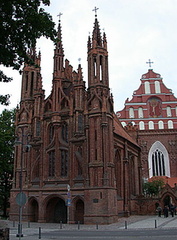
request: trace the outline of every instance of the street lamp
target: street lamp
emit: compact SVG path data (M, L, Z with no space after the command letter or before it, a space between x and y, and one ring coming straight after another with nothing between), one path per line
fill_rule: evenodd
M25 205L26 201L26 197L25 193L23 193L22 183L23 179L22 177L23 169L23 160L24 154L22 153L27 152L30 146L31 145L25 144L24 143L24 137L29 137L25 135L24 134L24 127L21 128L22 132L21 136L21 141L16 141L15 144L17 145L21 144L21 155L20 164L20 168L19 183L20 191L17 195L16 198L16 202L19 206L19 219L18 228L18 232L16 236L17 238L18 236L20 240L21 238L22 236L23 238L22 227L22 207ZM24 145L25 146L25 152L24 150Z

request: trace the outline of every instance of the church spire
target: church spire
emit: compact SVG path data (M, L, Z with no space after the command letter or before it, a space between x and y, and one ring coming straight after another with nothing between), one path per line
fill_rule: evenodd
M102 38L101 33L99 25L97 18L97 12L98 8L94 7L93 11L95 11L95 20L92 35L92 40L89 35L87 47L88 47L88 86L90 87L94 87L95 85L99 85L110 88L109 87L108 72L108 61L107 42L106 35L104 32Z
M63 49L62 38L61 21L61 19L60 19L62 15L62 13L59 13L58 16L59 16L58 33L57 32L58 39L54 52L54 77L59 76L63 68L64 51Z
M99 23L97 19L97 10L100 8L96 8L96 7L92 10L95 11L95 19L93 32L92 39L93 43L93 47L99 46L102 47L102 39L100 30Z

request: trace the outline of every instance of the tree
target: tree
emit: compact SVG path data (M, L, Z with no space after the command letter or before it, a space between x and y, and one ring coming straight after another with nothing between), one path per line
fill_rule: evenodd
M11 111L5 109L0 115L0 209L2 212L4 217L8 216L7 215L7 209L9 206L9 201L11 185L12 181L13 171L13 153L15 137L15 127L14 122L15 114L15 110L11 110Z
M152 177L151 181L145 182L143 185L143 191L145 194L146 195L153 196L157 196L164 186L165 184L163 179L159 177L155 178L157 177L153 178Z
M50 0L0 0L0 14L1 18L0 25L0 64L6 67L11 67L14 69L19 70L21 66L24 61L27 63L32 64L33 60L29 58L29 56L27 53L28 49L34 48L36 44L36 40L42 36L49 38L53 41L56 41L57 37L56 31L54 28L55 24L52 20L52 17L46 12L44 10L40 5L49 6L50 4ZM8 82L13 79L7 76L0 69L0 82ZM4 96L0 95L0 104L8 105L9 94Z

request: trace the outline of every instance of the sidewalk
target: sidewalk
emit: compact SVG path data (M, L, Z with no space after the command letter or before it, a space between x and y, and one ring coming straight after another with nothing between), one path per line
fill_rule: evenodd
M172 217L170 216L167 218L155 216L131 216L128 218L120 218L118 222L108 225L92 225L64 224L60 225L59 223L31 223L23 222L22 224L23 228L22 233L23 231L23 238L21 239L28 240L32 240L39 239L39 228L41 228L41 233L48 232L50 232L58 230L60 231L65 230L74 230L78 231L87 230L94 230L92 231L101 230L107 230L111 231L122 230L131 229L129 230L136 229L134 230L143 229L148 229L169 228L176 228L177 226L177 216ZM10 229L10 240L15 240L19 239L16 235L18 231L18 222L16 222L14 227L14 222L8 221L6 221Z

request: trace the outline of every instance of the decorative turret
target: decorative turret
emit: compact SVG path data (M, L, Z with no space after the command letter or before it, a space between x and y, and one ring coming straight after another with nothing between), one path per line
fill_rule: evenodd
M61 22L60 18L62 14L63 13L59 13L59 17L58 32L58 40L56 44L56 46L54 52L54 74L53 72L54 78L57 77L61 77L61 73L63 69L63 65L64 53L62 41L62 35L61 26Z
M42 78L40 72L40 70L41 54L39 50L38 55L36 53L36 49L34 48L32 49L30 49L27 53L29 57L33 62L31 65L25 63L24 66L22 80L22 86L21 97L21 101L34 99L34 94L37 92L41 92L42 90Z
M109 87L108 72L108 59L107 44L106 35L107 34L103 33L103 38L102 38L99 25L97 18L97 14L96 13L97 9L96 6L94 10L95 12L95 18L94 27L92 35L92 41L89 35L88 42L88 87L90 88L95 86L96 85L101 85L105 87Z

